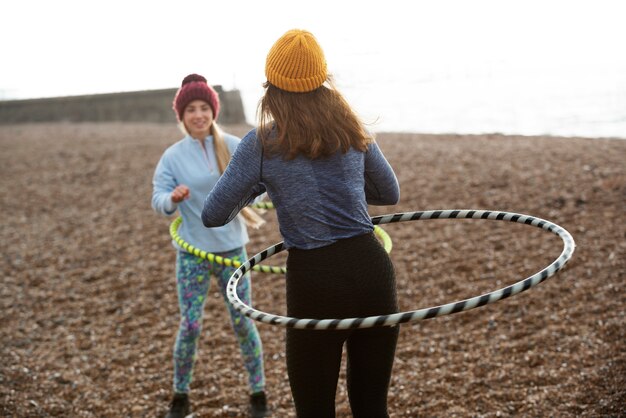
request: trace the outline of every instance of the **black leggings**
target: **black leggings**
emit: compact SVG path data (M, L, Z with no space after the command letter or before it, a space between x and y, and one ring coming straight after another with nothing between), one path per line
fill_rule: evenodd
M288 329L286 351L288 375L298 418L320 418L335 417L335 398L344 342L347 350L347 385L350 404L354 418L365 417L372 418L387 417L387 396L398 334L398 326L361 329L328 331ZM287 263L287 310L289 316L301 318L351 318L393 313L397 312L394 269L389 257L372 232L364 235L343 240L322 248L310 250L290 249Z

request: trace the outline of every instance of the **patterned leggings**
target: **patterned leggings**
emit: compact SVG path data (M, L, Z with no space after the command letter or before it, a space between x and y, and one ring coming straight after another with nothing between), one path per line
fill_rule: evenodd
M210 262L183 251L178 251L176 263L177 289L181 318L174 350L174 390L179 393L188 393L192 377L193 369L197 356L198 343L201 333L204 306L210 285L210 279L211 273L215 276L229 311L232 325L237 337L248 375L248 382L252 393L264 390L265 382L262 344L254 321L236 311L227 300L226 293L226 286L230 277L235 269L219 264ZM250 278L247 276L239 281L238 296L247 304L251 304ZM244 261L248 258L244 247L235 250L216 254L224 257Z

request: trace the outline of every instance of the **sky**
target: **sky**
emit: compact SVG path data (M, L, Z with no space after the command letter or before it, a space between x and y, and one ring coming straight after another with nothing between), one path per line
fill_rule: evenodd
M599 74L626 69L624 46L626 39L626 2L615 0L545 0L541 1L471 0L404 1L342 0L307 2L281 0L213 1L110 0L105 2L58 0L11 1L1 0L0 5L0 100L128 91L177 87L184 76L193 72L202 74L213 84L242 91L245 103L255 103L261 95L266 55L273 43L287 30L297 28L311 30L323 47L330 71L334 76L340 89L346 89L369 113L368 90L389 84L414 83L460 73L475 77L507 69L527 69L531 73L547 69Z

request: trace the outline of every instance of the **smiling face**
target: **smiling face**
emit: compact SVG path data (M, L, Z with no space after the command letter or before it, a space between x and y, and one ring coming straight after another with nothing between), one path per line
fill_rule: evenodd
M186 107L183 113L183 122L187 131L193 138L200 139L206 138L210 133L213 120L213 111L210 105L206 102L202 100L192 100Z

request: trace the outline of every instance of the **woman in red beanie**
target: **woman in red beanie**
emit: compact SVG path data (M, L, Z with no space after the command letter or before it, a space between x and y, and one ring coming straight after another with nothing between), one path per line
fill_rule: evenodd
M397 313L394 268L388 255L373 233L373 227L367 205L395 205L399 198L399 186L395 175L373 138L365 129L345 100L330 82L323 53L315 38L307 31L291 30L281 37L270 50L266 63L266 91L260 105L260 124L242 140L227 170L206 199L202 215L204 225L214 227L226 224L241 205L265 190L274 203L285 247L289 250L287 262L287 312L290 317L323 319L362 317ZM398 333L398 326L363 329L322 331L288 328L286 339L287 370L298 418L330 418L335 416L335 398L344 344L347 352L347 384L350 404L354 418L387 418L387 396Z
M249 208L227 225L216 229L206 229L202 224L200 218L204 198L216 184L240 141L237 137L221 132L216 122L219 115L220 105L218 94L201 75L191 74L184 79L174 99L173 107L185 137L168 148L162 156L156 168L153 179L152 207L159 213L170 216L178 210L183 221L178 232L182 239L196 247L223 257L243 261L247 259L245 246L248 241L246 226L257 227L264 221ZM174 395L167 418L182 418L190 413L189 393L201 330L204 305L209 288L211 275L215 276L225 301L225 288L234 268L211 262L197 257L174 244L177 249L176 270L177 288L181 318L174 348ZM268 412L264 388L265 382L262 345L255 323L235 310L227 303L233 328L237 337L247 372L250 391L250 415L254 418L266 417ZM247 276L239 290L241 299L249 301L251 296L250 281Z

